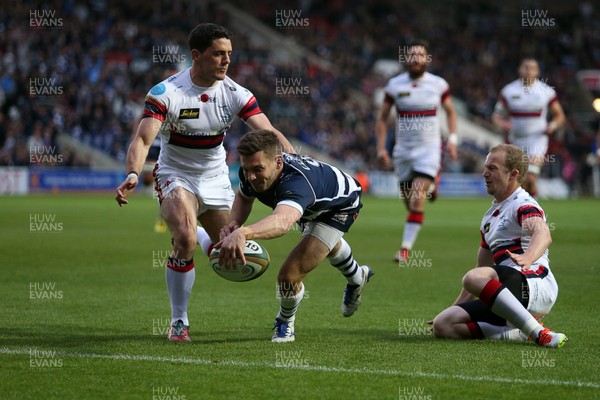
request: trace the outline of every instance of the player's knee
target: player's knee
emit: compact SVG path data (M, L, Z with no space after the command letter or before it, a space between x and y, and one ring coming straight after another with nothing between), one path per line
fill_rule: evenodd
M497 278L494 274L495 273L493 269L489 267L480 267L472 269L465 274L462 280L462 284L465 289L472 293L476 292L481 289L480 287L490 279Z
M285 284L286 285L293 285L297 284L302 281L302 276L296 268L282 267L278 274L278 281L281 285Z
M175 251L179 251L185 254L192 252L192 254L195 249L197 244L197 238L196 234L192 235L186 232L184 233L174 234L174 247Z
M434 319L432 327L433 335L438 338L445 338L450 337L450 333L451 325L448 318L442 313Z
M462 281L462 286L467 289L467 288L471 286L478 275L476 270L470 270L463 276Z

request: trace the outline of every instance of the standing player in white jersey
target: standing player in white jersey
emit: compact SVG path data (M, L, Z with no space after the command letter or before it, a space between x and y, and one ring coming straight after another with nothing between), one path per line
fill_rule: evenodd
M205 23L197 26L191 32L189 38L192 66L174 75L153 87L146 97L144 113L136 135L129 148L126 161L128 175L117 191L116 199L119 205L128 204L126 197L137 187L139 175L150 147L156 137L160 132L162 144L160 155L154 173L161 211L173 236L173 250L167 262L166 279L171 306L171 326L168 337L172 341L189 342L188 302L195 277L193 257L197 241L197 220L205 228L200 230L207 238L200 240L203 250L208 255L211 242L217 243L220 231L229 221L229 215L234 196L229 179L223 143L227 130L236 116L242 118L251 129L270 129L276 132L284 148L291 150L291 146L282 134L274 129L268 119L261 111L253 94L226 76L232 50L231 40L232 34L224 28L215 24Z
M539 67L537 61L532 58L523 58L518 71L520 78L506 85L501 91L492 118L493 123L507 135L507 141L520 147L524 150L529 159L529 167L523 187L527 191L533 196L537 196L537 177L541 170L548 147L549 137L565 123L565 116L554 89L538 79L539 73ZM551 120L547 121L549 111Z
M447 149L453 161L457 159L456 146L457 142L456 129L457 116L452 103L448 83L442 78L425 71L430 59L428 44L424 41L415 41L405 47L406 51L401 51L401 57L405 62L407 71L389 80L385 88L385 98L377 118L375 128L377 140L377 158L383 167L390 168L391 161L386 146L388 121L392 107L397 111L396 141L393 151L393 166L399 182L401 196L408 212L400 249L394 256L395 261L406 262L416 240L424 219L425 200L433 195L429 191L438 176L441 165L441 132L438 113L441 107L446 111L449 134Z
M272 239L286 234L297 222L302 232L301 240L292 250L280 268L278 279L278 286L280 297L280 309L275 321L273 343L290 342L295 340L294 324L296 312L304 295L303 278L326 258L347 280L342 303L342 314L346 317L353 315L360 305L362 292L373 273L368 266L359 266L355 260L350 247L343 237L354 222L362 205L361 200L362 188L354 178L334 167L311 158L282 152L276 136L270 131L253 131L241 137L237 150L240 156L240 190L236 195L231 215L231 221L222 231L223 241L215 245L222 248L219 255L221 265L232 265L236 259L244 259L243 250L246 239ZM250 213L255 199L272 208L274 213L251 225L243 226Z
M521 186L529 164L524 153L518 146L503 144L492 148L486 159L483 175L488 193L494 197L491 207L483 217L480 229L482 239L477 256L477 265L462 278L463 289L454 304L440 313L433 321L433 331L435 336L444 338L473 339L481 338L523 340L529 338L539 345L554 348L561 347L567 340L566 336L543 327L537 320L550 312L557 298L558 286L549 266L548 247L553 240L545 220L545 213L536 201Z

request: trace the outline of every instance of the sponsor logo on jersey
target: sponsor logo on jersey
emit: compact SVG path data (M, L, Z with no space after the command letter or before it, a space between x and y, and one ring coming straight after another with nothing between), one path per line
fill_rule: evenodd
M346 222L348 218L348 214L335 214L333 217L333 218L341 223L345 223Z
M497 229L497 231L503 231L508 229L508 227L506 226L509 221L507 217L502 216L501 218L500 216L500 223Z
M179 115L178 119L198 119L199 117L199 108L188 108L186 109L180 109Z
M410 96L410 92L399 92L397 95L397 97L406 97Z
M490 225L489 221L488 224L487 222L484 226L484 233L489 233Z

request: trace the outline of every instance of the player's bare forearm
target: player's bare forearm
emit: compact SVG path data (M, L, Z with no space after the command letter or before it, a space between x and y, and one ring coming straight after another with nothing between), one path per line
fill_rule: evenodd
M459 295L452 305L456 305L465 303L466 302L471 301L476 299L476 297L465 289L463 287Z
M450 134L458 132L457 131L457 115L450 97L449 97L444 101L443 106L447 114L447 119L448 129Z
M523 255L530 264L539 259L548 248L552 242L550 231L545 221L539 217L533 217L524 220L522 224L524 232L531 235L531 239L527 249Z
M378 154L381 152L387 152L386 146L387 136L387 124L384 120L378 119L375 125L375 129L377 145L377 150Z
M137 132L128 149L126 161L126 168L127 172L133 171L139 174L142 169L152 143L156 137L162 124L163 123L154 118L143 118L140 122Z
M555 101L550 107L550 111L552 118L547 127L546 132L547 134L551 135L558 129L564 125L566 119L562 107L558 101Z
M498 112L494 112L491 117L493 125L500 129L502 129L502 127L505 120L506 122L506 118L502 117Z
M491 267L494 265L494 262L492 254L490 250L483 247L479 247L476 260L476 267L482 267L486 266Z
M477 255L477 262L476 267L490 267L494 265L492 254L490 250L482 247L479 247ZM476 297L465 289L461 287L461 292L455 301L454 301L453 305L462 304L462 303L476 299Z
M230 215L230 221L235 222L240 226L245 223L252 209L254 199L246 198L238 192L235 197L234 201Z
M386 147L387 139L387 127L388 121L390 114L391 108L391 104L384 102L375 122L375 131L377 146L377 159L379 164L381 168L386 169L390 168L391 161Z
M282 146L282 150L287 153L293 154L297 153L293 146L285 136L285 135L275 128L265 114L261 113L251 117L246 120L246 124L253 130L257 130L264 129L273 131L277 135L280 142Z
M251 225L240 228L244 233L247 239L270 239L280 237L287 233L295 223L301 216L301 213L293 207L285 205L278 205L272 214Z
M274 128L272 128L272 131L278 136L279 140L281 143L283 151L290 154L296 154L297 152L296 150L286 137L281 132Z
M377 149L378 153L383 152L387 153L386 145L387 139L387 125L391 110L391 104L384 102L378 114L375 124L375 131L377 143Z
M128 173L133 171L138 174L140 173L143 167L144 163L149 151L150 146L146 146L143 141L139 136L136 136L131 143L128 149L126 160L126 170Z

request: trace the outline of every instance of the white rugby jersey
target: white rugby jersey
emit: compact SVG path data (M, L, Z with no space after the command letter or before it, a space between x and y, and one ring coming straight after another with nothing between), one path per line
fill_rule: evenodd
M161 149L158 164L192 173L203 172L217 168L225 164L226 153L222 143L229 127L236 116L245 119L262 112L253 94L227 77L212 87L200 87L193 84L190 75L190 67L170 77L152 88L146 96L143 118L150 117L163 122L159 133L161 137Z
M521 79L517 79L504 87L501 91L495 110L502 115L510 116L511 125L511 130L509 134L509 140L512 141L528 137L542 136L547 126L547 116L549 107L553 102L558 101L557 95L553 88L538 80L530 86L524 85Z
M403 148L414 148L426 144L437 144L441 146L441 133L438 112L443 102L450 94L448 83L441 77L425 72L422 77L416 80L411 79L407 71L389 80L384 90L386 103L395 105L397 113L396 130L396 145L394 149L394 155Z
M495 264L507 266L517 269L526 275L536 274L544 278L549 272L549 266L548 249L545 250L541 257L532 264L532 268L527 271L521 271L521 267L514 263L509 256L505 254L506 249L515 254L523 254L527 249L531 239L529 235L525 236L522 227L522 222L526 219L532 217L540 217L546 220L545 213L536 201L523 189L519 188L503 201L499 203L493 200L491 208L484 215L480 228L481 238L482 238L480 246L491 251Z

